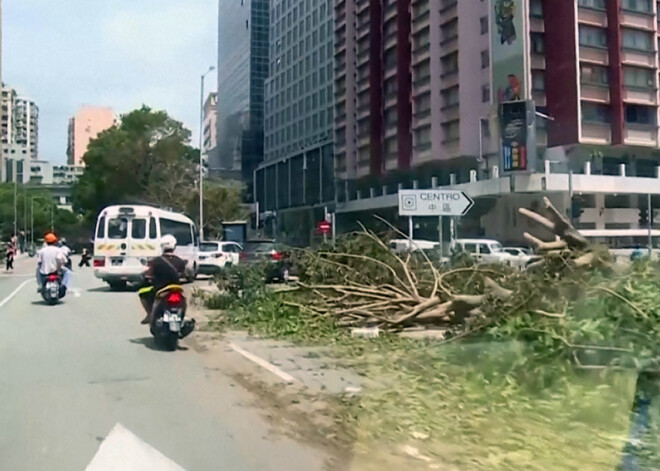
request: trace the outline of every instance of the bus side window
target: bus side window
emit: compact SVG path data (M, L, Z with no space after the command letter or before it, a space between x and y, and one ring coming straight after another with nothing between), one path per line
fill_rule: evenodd
M152 239L156 239L158 238L157 231L157 225L156 218L154 217L150 217L149 224L149 238Z
M96 234L96 238L104 238L105 236L105 218L104 216L100 218L98 222Z

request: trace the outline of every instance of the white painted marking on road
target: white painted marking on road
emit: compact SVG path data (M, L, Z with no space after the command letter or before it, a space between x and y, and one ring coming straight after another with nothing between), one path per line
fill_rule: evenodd
M118 423L114 426L112 430L100 446L98 451L86 469L88 471L187 471L160 452Z
M232 349L246 358L272 373L277 376L288 384L291 384L296 382L295 378L269 362L243 349L234 343L230 343L229 345Z
M1 308L7 304L24 286L28 284L31 280L26 280L18 286L11 294L4 299L4 300L0 301L0 308Z

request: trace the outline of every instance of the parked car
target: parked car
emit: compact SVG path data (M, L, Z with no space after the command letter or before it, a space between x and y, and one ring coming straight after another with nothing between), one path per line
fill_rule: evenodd
M241 263L251 264L255 265L262 264L265 266L265 277L268 282L277 281L289 281L291 265L288 253L283 248L278 246L274 240L270 239L261 239L259 240L247 240L244 245L244 249L240 256Z
M530 249L522 247L504 247L503 251L511 255L511 260L509 260L509 264L514 267L521 269L525 268L530 261L531 261L533 257L533 253Z
M422 250L433 250L439 248L439 243L437 242L424 240L392 239L389 243L390 250L395 253L400 254L410 252L414 252Z
M233 266L238 264L240 259L240 255L243 250L241 245L234 242L211 241L200 242L199 250L198 273L203 274L212 275L229 266Z
M500 242L488 239L458 239L454 242L453 249L455 250L462 251L468 254L478 263L493 263L491 264L503 263L507 264L512 260L512 255L504 251Z

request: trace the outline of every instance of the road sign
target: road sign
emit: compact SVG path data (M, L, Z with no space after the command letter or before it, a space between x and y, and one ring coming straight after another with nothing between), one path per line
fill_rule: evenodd
M325 221L322 221L317 223L317 229L319 233L324 234L328 234L332 231L332 226L329 222Z
M472 207L475 203L464 191L456 190L428 189L426 190L400 190L398 194L399 200L399 216L464 216Z

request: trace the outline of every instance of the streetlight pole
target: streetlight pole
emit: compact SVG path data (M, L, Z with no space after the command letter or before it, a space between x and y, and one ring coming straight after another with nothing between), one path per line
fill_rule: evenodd
M204 171L203 166L203 132L204 110L204 103L205 99L204 94L204 84L206 76L216 68L214 66L210 66L207 72L201 75L200 100L200 115L199 138L199 235L200 241L204 241L204 221L203 210L204 212L203 203L203 175Z

